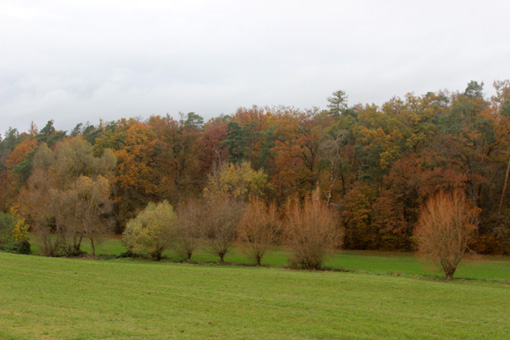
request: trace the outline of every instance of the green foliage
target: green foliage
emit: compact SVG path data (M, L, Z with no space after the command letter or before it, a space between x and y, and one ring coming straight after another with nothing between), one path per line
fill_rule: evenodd
M12 212L6 213L0 211L0 250L2 250L22 254L30 254L31 250L28 238L28 230L23 219L18 219Z
M186 116L184 122L184 126L187 128L199 131L204 129L204 124L203 117L193 112L189 112Z
M333 93L328 99L329 104L327 105L329 109L330 114L337 116L338 116L347 110L347 101L348 97L346 93L341 90L340 90L333 92Z
M147 207L134 218L127 223L126 228L123 234L123 242L128 249L136 253L149 253L153 260L160 261L164 251L169 248L176 235L176 215L172 206L166 201L157 204L150 202Z
M470 98L474 98L476 97L483 98L483 88L484 84L482 81L480 84L476 81L470 81L467 86L464 92L464 95Z
M16 218L14 217L12 213L5 213L1 211L0 212L0 246L5 247L6 244L11 244L14 240L12 233L13 230L17 222Z
M39 131L39 133L36 137L38 143L44 143L48 145L49 146L51 146L66 136L66 132L64 131L58 131L53 127L54 122L55 121L52 120L48 121L45 127Z
M248 123L241 127L237 122L229 122L227 128L227 139L223 142L222 146L228 146L229 162L234 163L238 163L246 160L251 161L253 155L252 154L253 149L252 148L254 138L257 134L255 130L256 122Z

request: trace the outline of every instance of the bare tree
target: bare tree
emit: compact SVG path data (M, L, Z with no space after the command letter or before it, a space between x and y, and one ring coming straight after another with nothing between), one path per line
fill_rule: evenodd
M211 253L220 257L220 263L224 263L224 257L231 249L236 237L238 225L243 209L243 203L230 198L219 196L208 197L205 206L205 216L207 216L204 220L203 234L207 244L207 250Z
M200 245L201 229L207 216L204 215L204 205L194 200L189 200L185 203L180 205L177 210L177 232L176 241L173 245L173 249L181 256L189 260Z
M467 204L464 192L458 190L452 193L440 192L428 200L423 209L414 233L420 253L439 262L444 272L446 279L452 279L459 263L466 252L469 241L472 239L477 228L475 224L479 209L471 206Z
M278 214L277 208L275 203L270 204L268 208L262 200L252 197L245 208L239 224L238 236L239 240L243 242L244 247L243 249L247 256L255 261L258 266L269 247L275 240L277 234L281 229L281 223Z
M499 205L498 210L498 218L500 218L501 217L501 213L503 206L504 201L506 194L509 181L510 177L510 158L509 156L509 161L507 167L504 183Z
M292 266L298 266L304 269L320 269L328 251L336 247L340 247L342 242L343 230L339 225L339 220L337 214L332 210L328 208L326 203L320 200L320 196L318 190L314 192L313 196L305 199L302 206L298 201L291 201L286 213L286 221L284 230L286 243L290 248L292 252L291 258L289 259Z
M73 190L59 190L52 187L49 191L47 198L47 204L45 208L52 215L52 230L54 235L53 237L57 243L55 249L56 253L54 255L72 256L79 255L81 251L79 243L77 241L80 230L80 222L75 213L75 203L76 192Z
M82 175L76 182L73 187L75 192L74 199L67 203L75 206L74 215L79 221L78 229L76 234L80 234L80 243L82 235L90 240L92 250L92 254L95 258L95 244L100 241L100 236L108 233L112 224L109 215L112 209L112 202L110 199L110 184L106 178L99 176L94 180Z
M329 206L332 204L334 188L339 174L340 174L342 182L343 191L345 194L345 184L344 175L341 170L342 166L343 160L341 153L343 147L347 139L347 130L339 130L332 132L328 133L327 136L321 144L320 150L330 162L330 179L329 188L327 196L327 205Z
M41 169L36 169L33 173L28 181L27 187L21 190L20 194L18 199L21 213L25 217L35 233L40 239L43 246L43 251L46 256L55 256L59 254L59 249L63 242L61 238L62 232L58 231L53 212L56 202L57 196L51 192L51 186L45 175L45 172Z

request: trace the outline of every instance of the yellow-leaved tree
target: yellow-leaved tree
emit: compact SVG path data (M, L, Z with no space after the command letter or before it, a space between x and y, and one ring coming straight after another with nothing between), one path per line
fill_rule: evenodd
M150 202L144 210L138 214L135 218L128 221L126 228L123 234L123 242L126 247L135 253L149 253L153 260L161 260L163 252L169 248L176 235L176 215L172 206L166 200L157 204Z
M248 162L243 162L239 164L231 164L222 166L219 170L209 176L207 186L205 189L206 196L228 196L236 199L247 200L251 196L264 197L267 191L270 190L270 186L267 180L267 176L262 169L257 171L253 170Z

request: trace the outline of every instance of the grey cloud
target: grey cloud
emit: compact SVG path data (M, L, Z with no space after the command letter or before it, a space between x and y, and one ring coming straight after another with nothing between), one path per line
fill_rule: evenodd
M123 117L195 111L207 118L224 113L233 113L238 106L265 105L290 105L303 108L324 106L330 93L341 88L349 94L350 104L372 102L380 104L394 96L404 96L408 91L420 94L441 89L462 90L471 79L486 82L486 93L492 80L509 78L510 45L506 44L506 18L510 5L502 1L471 2L431 1L422 3L402 1L280 1L239 2L235 1L139 2L135 1L27 1L0 3L0 133L11 126L26 130L33 119L40 126L53 117L57 128L70 129L79 122L117 119Z

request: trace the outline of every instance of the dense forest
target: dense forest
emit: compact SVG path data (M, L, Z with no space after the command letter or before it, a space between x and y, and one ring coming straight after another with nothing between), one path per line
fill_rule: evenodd
M391 99L380 106L372 104L349 106L346 93L338 90L328 98L328 109L303 110L292 107L241 107L232 115L216 117L206 122L192 111L175 119L170 116L152 116L146 120L129 118L93 125L80 123L71 131L57 131L51 120L40 131L33 123L27 133L11 128L0 137L0 211L18 217L20 233L29 229L56 233L65 213L76 219L65 223L81 224L85 234L94 234L94 227L110 225L113 232L122 233L127 223L152 202L168 201L174 208L191 199L199 200L214 193L221 193L238 202L246 202L253 196L284 210L290 198L304 200L316 189L330 208L337 210L339 221L344 228L344 248L412 251L415 247L413 232L423 206L429 197L439 191L463 190L473 205L479 209L477 236L469 247L479 253L510 254L510 202L508 191L510 164L510 81L494 82L495 95L490 98L484 96L482 83L471 81L463 92L442 91ZM74 239L78 249L80 240Z

